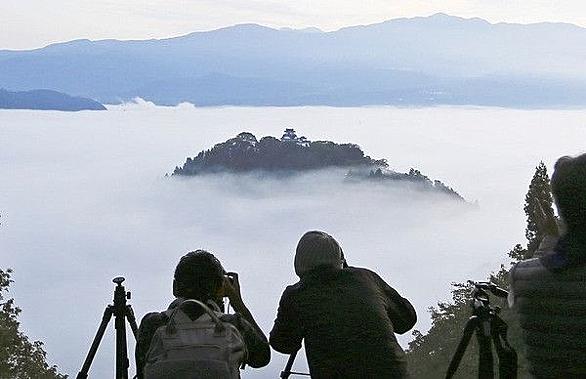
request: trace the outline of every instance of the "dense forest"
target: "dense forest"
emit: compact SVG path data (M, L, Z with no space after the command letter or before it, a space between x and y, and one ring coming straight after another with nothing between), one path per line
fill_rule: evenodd
M349 143L341 144L329 141L310 141L306 137L297 135L294 129L287 128L280 139L270 136L263 137L259 140L251 133L243 132L232 138L198 154L193 158L188 158L182 167L175 167L173 175L186 176L223 172L240 173L259 171L277 174L293 174L313 170L336 168L341 168L349 170L345 177L347 182L367 182L392 183L401 182L415 190L432 191L444 194L458 200L464 200L458 193L438 180L433 181L419 171L412 168L408 173L396 172L390 169L386 159L374 159L366 155L358 145Z

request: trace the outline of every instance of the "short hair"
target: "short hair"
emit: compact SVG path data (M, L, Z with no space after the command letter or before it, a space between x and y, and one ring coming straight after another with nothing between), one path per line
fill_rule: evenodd
M556 162L551 181L551 189L561 216L570 231L582 228L586 225L586 153L576 157L564 156Z
M174 275L174 292L175 296L189 298L204 301L211 300L223 284L224 270L219 260L210 252L203 250L197 250L188 253L182 257L176 267Z

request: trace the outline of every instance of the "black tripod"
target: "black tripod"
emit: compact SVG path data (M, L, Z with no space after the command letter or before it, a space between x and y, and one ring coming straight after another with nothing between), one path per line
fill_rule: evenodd
M76 378L79 379L86 379L91 365L109 322L114 314L115 319L116 341L116 379L128 379L128 373L129 363L127 349L126 330L126 326L125 322L127 317L135 338L138 330L133 310L126 300L131 298L131 293L126 291L122 284L126 278L120 277L116 277L112 281L118 285L115 288L113 305L108 305L105 309L101 323L82 367Z
M492 348L493 342L495 347L499 361L499 379L515 379L517 375L517 354L507 341L507 325L498 315L500 308L490 306L488 291L496 296L506 298L509 292L489 282L468 282L474 286L471 305L474 312L465 325L462 338L451 361L446 375L446 379L452 378L458 367L474 332L475 331L479 345L479 379L494 379L494 362Z
M290 355L286 365L284 369L280 374L280 378L284 379L288 379L291 375L295 375L310 376L310 374L298 372L295 372L291 371L294 361L298 352L299 351L296 351Z

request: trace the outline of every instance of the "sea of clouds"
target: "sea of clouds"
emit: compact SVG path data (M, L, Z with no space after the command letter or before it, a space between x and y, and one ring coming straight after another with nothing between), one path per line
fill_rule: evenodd
M182 254L200 247L215 252L228 270L239 271L245 301L267 333L271 328L282 289L297 280L293 270L293 253L299 237L308 229L326 230L339 240L351 265L372 268L414 303L420 317L416 329L426 330L430 324L426 308L449 298L450 282L484 278L508 260L505 252L524 239L523 199L535 167L541 159L551 168L558 156L586 151L586 110L520 110L446 107L411 109L384 107L344 108L314 107L284 108L198 108L188 105L166 108L142 102L111 107L107 112L64 112L0 111L0 267L15 269L12 293L22 310L22 327L31 337L45 341L50 360L73 377L79 369L113 290L112 277L123 275L133 295L131 302L139 319L148 311L164 309L171 300L172 270ZM186 158L244 131L279 137L285 127L292 127L311 140L323 139L357 143L373 158L388 158L391 168L404 172L412 167L453 187L476 206L465 205L443 197L411 192L402 186L352 185L341 183L342 172L310 173L282 180L244 176L221 175L190 178L164 178ZM90 373L94 377L113 377L114 343L112 329L106 335ZM244 378L275 378L284 365L286 357L273 352L273 360L266 370L245 370ZM411 336L407 335L399 339L405 347ZM304 370L302 358L297 369Z

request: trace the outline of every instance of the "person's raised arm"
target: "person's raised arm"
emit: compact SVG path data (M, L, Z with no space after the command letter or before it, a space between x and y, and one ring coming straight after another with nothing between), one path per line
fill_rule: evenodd
M289 287L284 292L280 301L276 319L269 338L270 344L275 350L284 354L292 354L300 349L303 337L303 330L299 318L299 314L291 297Z
M250 311L245 304L242 298L238 275L236 272L226 273L224 280L224 285L225 295L229 298L230 304L234 310L238 313L253 326L258 333L266 338L262 330L255 320Z
M226 273L224 280L224 294L229 298L231 306L243 321L238 323L238 328L243 335L248 349L248 353L247 364L255 368L266 366L270 360L270 349L267 338L264 333L256 322L254 318L242 299L239 281L237 273Z
M371 272L373 276L387 298L387 313L393 325L395 333L402 334L407 332L415 325L417 318L416 311L408 299L402 297L399 293L385 282L380 276L373 272Z

